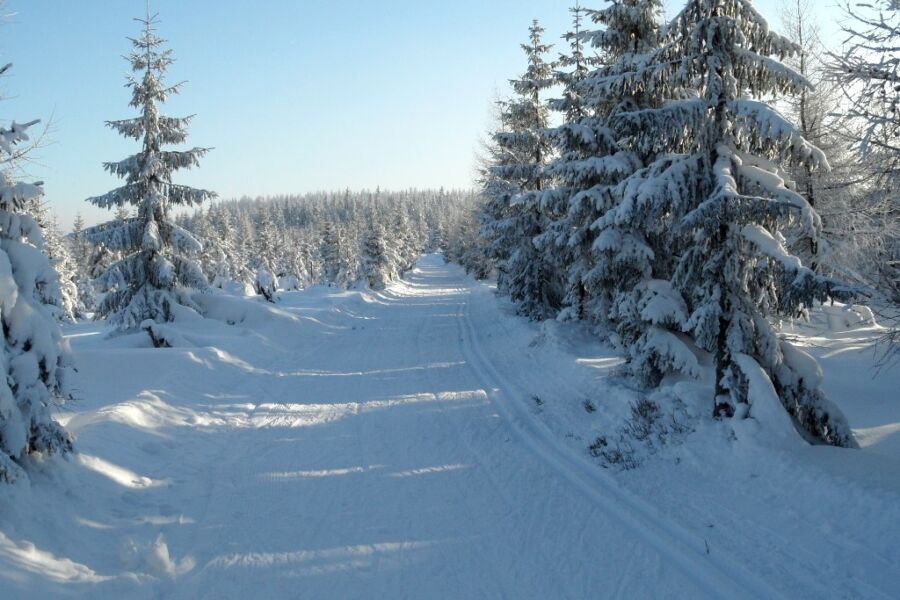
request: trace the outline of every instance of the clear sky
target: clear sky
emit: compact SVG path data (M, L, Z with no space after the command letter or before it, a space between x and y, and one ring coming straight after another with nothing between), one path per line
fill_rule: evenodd
M168 40L178 60L170 70L170 82L188 80L183 92L167 104L163 112L177 116L196 113L189 144L215 147L199 170L179 175L179 182L214 189L224 198L351 188L466 187L473 183L477 143L490 122L491 100L506 92L506 82L524 69L520 47L532 18L541 19L550 42L557 42L570 24L567 0L257 0L151 0L161 20L159 33ZM84 199L116 187L119 181L102 171L101 161L122 159L138 147L103 126L105 120L134 116L124 84L128 66L122 57L131 47L125 36L136 35L140 26L131 19L144 13L144 0L5 0L0 35L0 63L14 62L14 70L0 82L0 120L41 118L53 124L29 174L45 181L47 196L66 228L78 211L91 223L108 219L109 214L89 206ZM831 0L822 0L822 25L828 39L833 37L837 13ZM757 0L757 8L776 26L780 0ZM581 0L587 7L603 7L604 1ZM667 0L672 15L682 0Z

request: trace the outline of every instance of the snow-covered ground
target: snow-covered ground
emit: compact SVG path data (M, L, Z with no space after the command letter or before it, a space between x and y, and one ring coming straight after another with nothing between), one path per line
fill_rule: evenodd
M101 324L85 323L67 329L79 367L80 400L59 416L77 436L79 456L32 467L31 483L0 488L0 597L306 598L895 597L900 586L900 404L896 371L872 380L871 345L879 330L873 326L836 334L814 324L793 331L826 366L825 390L845 411L863 447L856 451L807 446L745 421L738 424L699 419L700 429L644 452L640 469L605 469L586 449L599 435L611 435L640 394L614 375L619 358L574 325L526 322L492 292L437 256L426 256L408 277L379 294L316 289L283 294L277 307L239 297L204 296L211 319L181 323L172 349L150 349L145 334L108 339ZM700 398L700 387L682 382L657 393Z

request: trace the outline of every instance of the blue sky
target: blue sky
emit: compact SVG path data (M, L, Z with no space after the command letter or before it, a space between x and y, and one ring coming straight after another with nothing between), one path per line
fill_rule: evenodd
M170 81L188 80L185 88L163 110L171 115L196 114L189 143L215 148L199 170L181 175L178 181L215 190L226 197L354 188L465 187L473 181L478 140L490 122L491 100L506 91L506 81L523 70L521 44L533 17L543 21L549 41L557 41L568 25L570 0L340 0L153 0L153 11L160 14L160 32L178 57L170 72ZM128 66L122 58L139 26L132 18L143 13L144 0L6 0L2 11L8 15L0 27L0 62L14 62L14 70L0 82L2 120L49 120L52 127L28 172L45 181L48 198L66 227L80 211L90 223L108 219L108 215L83 201L119 185L101 169L101 161L122 159L137 148L102 125L105 120L132 116L124 81ZM758 0L757 7L776 26L780 0ZM836 11L822 7L823 29L831 35ZM680 6L680 0L669 0L670 12Z

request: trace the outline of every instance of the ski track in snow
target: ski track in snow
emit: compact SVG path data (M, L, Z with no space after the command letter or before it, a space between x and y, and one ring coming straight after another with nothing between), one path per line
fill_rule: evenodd
M139 348L131 338L103 339L99 324L71 327L84 400L61 415L78 437L79 457L37 466L31 484L0 492L0 597L181 598L428 598L843 597L850 589L865 597L891 597L889 583L898 573L897 557L823 531L792 537L718 507L717 518L731 518L730 547L710 553L704 531L684 522L602 469L535 415L528 403L534 390L555 389L560 398L581 398L595 370L585 365L580 381L551 368L533 369L525 358L499 355L495 331L514 334L515 320L504 314L489 287L475 282L437 256L426 256L406 278L379 294L317 290L283 295L283 305L257 309L268 315L259 328L204 323L185 333L198 347L158 350ZM842 552L858 557L857 568L836 587L831 579ZM818 546L839 548L823 562ZM865 579L877 568L882 580L869 586ZM684 503L707 502L702 490Z

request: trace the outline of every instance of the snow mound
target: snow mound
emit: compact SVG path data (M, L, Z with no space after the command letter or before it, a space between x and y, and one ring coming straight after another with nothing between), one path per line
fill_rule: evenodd
M177 562L171 558L168 546L165 541L163 534L159 534L155 540L150 546L145 555L145 563L148 573L160 578L171 578L179 576L191 571L195 567L195 562L193 558L188 556Z
M218 292L194 294L193 301L199 305L205 317L223 322L233 326L239 324L249 328L255 328L265 325L269 325L278 320L287 320L294 324L299 321L298 317L269 303L263 303L259 297L250 298Z
M769 377L760 365L751 356L744 354L735 354L735 360L748 382L749 416L765 431L766 443L770 444L777 441L778 445L797 447L801 440L789 416L785 410ZM747 425L747 419L735 419L733 423L736 435L741 439L749 429L756 429L755 425Z
M861 327L877 325L874 315L871 309L866 306L835 303L832 305L825 305L820 308L827 320L828 329L835 332L852 330Z
M138 575L138 577L148 576L158 579L172 579L188 573L194 569L196 562L193 557L187 556L179 561L173 559L164 536L161 532L151 543L138 544L132 539L127 540L120 550L120 560L124 568Z

